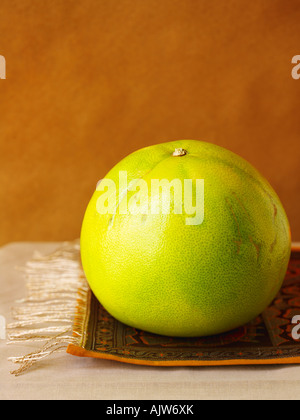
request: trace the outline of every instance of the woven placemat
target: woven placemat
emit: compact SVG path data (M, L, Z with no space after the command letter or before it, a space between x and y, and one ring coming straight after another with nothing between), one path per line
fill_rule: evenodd
M174 338L152 334L125 325L113 318L99 303L88 286L81 266L79 241L67 243L60 249L48 256L36 255L24 268L27 279L28 295L14 311L16 321L9 326L9 343L28 341L45 341L44 345L37 351L28 355L9 358L16 363L20 363L20 367L11 373L18 375L22 373L33 364L59 351L66 351L71 355L113 360L135 364L157 366L209 366L255 364L300 364L300 340L295 338L293 331L297 326L292 322L300 313L300 249L293 248L289 265L283 286L276 298L264 313L245 326L221 335L198 338Z

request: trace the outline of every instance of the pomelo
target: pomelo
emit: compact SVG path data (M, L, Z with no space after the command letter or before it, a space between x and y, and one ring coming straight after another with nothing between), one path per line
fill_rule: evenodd
M81 252L83 268L92 291L107 311L118 320L130 326L161 335L188 337L213 335L231 330L249 322L265 310L275 297L280 289L286 273L291 251L291 237L288 219L278 196L264 177L244 159L226 149L209 143L192 140L182 140L146 147L131 154L118 163L105 177L95 192L87 208L83 222L81 236ZM151 189L153 180L168 180L172 188ZM193 185L194 189L182 188L182 196L175 195L175 184L171 184L173 180L180 180L183 187ZM198 220L187 211L182 197L189 201L189 208L198 211ZM120 181L120 174L126 174L127 185ZM200 180L200 191L196 187L196 180ZM161 205L161 211L150 211ZM185 180L193 180L191 184L184 184ZM204 201L196 195L203 194Z

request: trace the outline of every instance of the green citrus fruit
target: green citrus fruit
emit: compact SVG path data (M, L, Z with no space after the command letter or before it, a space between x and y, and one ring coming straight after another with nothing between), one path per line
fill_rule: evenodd
M84 218L81 235L82 264L89 284L96 297L111 315L127 325L150 332L170 336L204 336L218 334L241 326L255 318L272 302L282 285L286 272L291 250L291 237L288 219L279 198L265 178L245 160L230 151L209 143L191 140L182 140L146 147L131 154L116 165L102 181L90 201ZM169 182L169 189L164 187L154 190L152 180ZM119 177L126 174L127 184ZM178 195L178 189L182 184L182 195ZM178 184L171 184L175 179Z

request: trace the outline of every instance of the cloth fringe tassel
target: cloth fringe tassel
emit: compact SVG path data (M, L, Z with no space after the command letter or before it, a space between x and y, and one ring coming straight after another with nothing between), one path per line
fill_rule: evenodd
M13 322L7 326L8 336L8 344L43 342L42 347L36 351L23 356L10 357L9 360L21 366L10 373L17 376L28 370L31 366L54 353L65 352L69 344L81 345L86 318L86 308L90 289L81 266L79 240L64 243L61 248L49 255L45 256L35 253L32 260L19 270L24 271L28 293L26 298L16 302L17 306L12 309Z

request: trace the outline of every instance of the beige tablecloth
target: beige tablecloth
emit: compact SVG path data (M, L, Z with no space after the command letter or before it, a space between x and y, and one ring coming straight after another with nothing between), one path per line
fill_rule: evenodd
M16 377L9 373L15 366L7 360L8 357L22 355L36 349L40 344L26 345L7 345L5 340L0 340L0 400L23 399L106 399L115 400L166 399L183 400L224 399L298 399L300 394L300 366L279 366L201 367L158 367L139 366L110 361L74 357L64 353L54 355L34 366L22 376ZM34 251L50 253L62 244L58 243L12 243L0 248L0 315L4 316L7 322L11 322L10 311L16 300L24 297L26 293L24 278L22 272L16 270L15 266L21 266L32 257Z

